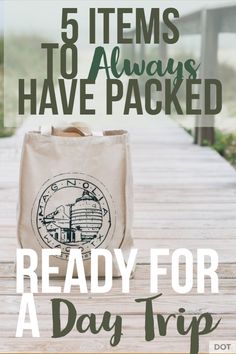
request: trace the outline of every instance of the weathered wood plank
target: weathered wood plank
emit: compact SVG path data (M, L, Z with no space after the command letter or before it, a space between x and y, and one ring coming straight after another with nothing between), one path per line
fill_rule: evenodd
M236 315L236 310L235 295L208 294L182 295L167 295L163 294L160 298L153 303L153 309L155 312L159 312L167 314L174 313L178 313L178 309L183 305L186 310L186 314L197 314L205 312L209 312L216 315L221 316L225 314L230 315ZM136 296L128 294L123 294L113 298L109 293L103 295L103 297L95 295L87 296L80 296L79 291L77 295L60 294L60 298L67 299L73 303L80 313L90 313L103 314L106 310L111 312L113 314L143 314L145 310L145 304L135 302ZM0 295L0 314L15 314L19 312L21 297L20 295ZM35 303L38 314L48 314L51 310L51 299L59 296L57 295L40 295L35 295ZM67 310L64 306L61 310L61 314L67 314ZM138 297L146 297L145 294L140 293Z
M168 240L175 239L181 240L188 239L198 239L200 244L202 239L215 239L222 240L222 237L229 239L236 239L236 228L228 228L223 230L221 229L208 228L208 229L204 228L196 229L188 229L183 227L178 229L174 228L165 228L167 229L159 228L154 229L150 228L141 229L143 228L133 228L133 237L139 239L156 239L157 237L161 239L163 238ZM14 237L14 234L11 235Z
M194 261L196 263L196 250L199 248L214 248L219 255L219 261L224 263L229 262L235 262L235 245L236 241L233 239L228 239L227 242L222 242L222 240L216 239L201 239L200 243L198 239L185 239L181 240L175 239L170 239L172 240L158 238L158 231L157 233L157 237L152 239L145 237L146 232L144 227L144 234L142 239L138 239L138 238L134 240L134 245L139 251L137 258L137 262L138 264L150 262L150 248L166 248L170 249L171 254L176 248L187 248L193 253ZM2 238L3 243L0 250L0 258L2 262L13 262L15 259L15 252L17 245L16 240L13 238L6 239ZM168 257L165 257L164 264L168 258ZM168 261L170 263L170 256Z
M164 228L160 227L152 228L151 227L147 228L140 228L134 227L132 233L134 238L143 239L147 239L158 238L163 239L161 238L170 239L197 239L201 242L200 240L205 239L217 239L222 240L222 237L229 239L236 239L236 228L227 228L223 229L210 228L206 229L206 228L191 229L183 227L178 229L174 227ZM16 238L16 228L13 224L13 226L4 226L0 228L0 238Z
M146 270L146 279L140 279L138 268L135 273L135 277L130 280L130 288L132 292L132 296L150 296L150 269ZM181 297L181 294L176 294L172 287L171 280L171 272L170 267L163 264L162 267L166 267L169 270L168 277L160 276L158 281L159 287L159 291L166 295L175 295ZM16 278L0 278L0 295L10 295L16 293ZM221 277L219 281L220 295L231 295L235 294L236 290L236 282L231 279L226 279ZM111 290L108 295L113 298L120 296L122 285L121 279L113 279L113 285ZM192 290L187 294L191 295L196 295L197 293L196 269L194 269L194 279L193 286ZM65 282L61 279L51 279L51 285L55 286L59 286L63 288ZM206 294L210 294L211 290L211 280L206 277L205 284ZM30 292L30 282L28 278L24 280L24 292ZM73 286L71 290L71 295L79 295L78 287ZM185 279L184 265L181 270L180 278L181 284ZM38 288L39 296L42 288L41 280L39 280ZM81 297L89 298L86 294L79 294L80 298ZM104 297L104 294L98 294L94 297ZM88 278L87 283L89 289L91 283ZM99 284L102 285L104 281L100 279Z
M47 338L29 340L25 341L20 338L12 340L13 339L5 339L1 348L3 352L19 353L34 352L37 347L37 352L41 352L46 353L50 352L55 353L89 353L93 352L98 353L110 353L116 351L116 352L127 353L127 350L132 350L135 346L135 352L145 353L143 352L154 353L189 353L190 341L188 337L182 337L174 338L171 340L169 336L165 337L158 337L154 340L150 342L146 342L144 338L144 334L140 332L140 336L138 340L134 337L123 337L119 346L115 348L111 348L109 341L109 334L107 337L107 341L104 341L104 338L94 337L93 341L85 337L76 339L78 340L71 341L71 338L64 338L60 340L57 339ZM209 353L209 338L202 336L200 343L200 353ZM231 335L225 337L226 340L233 340ZM216 340L218 339L218 331L213 338Z
M230 279L231 281L236 278L236 262L231 263L220 263L218 267L218 271L217 271L219 279ZM15 279L16 274L15 271L15 262L14 261L10 262L5 262L7 263L1 262L0 265L0 278L6 279L11 278ZM144 280L149 279L150 275L150 265L143 263L141 264L137 264L134 276L135 280ZM180 280L185 276L185 265L181 263L179 268L180 276ZM160 262L160 266L161 265L165 266L167 270L167 274L170 274L171 270L171 265L167 262ZM196 263L193 266L193 275L196 279ZM206 266L208 265L206 262Z
M128 337L136 338L136 340L139 340L140 334L144 332L144 315L126 315L122 317L123 323L123 329L124 337ZM15 338L16 325L18 317L18 314L11 314L9 315L0 315L0 338L4 339L9 338ZM220 337L231 337L236 330L236 323L234 317L231 315L224 315L224 317L218 331L213 333L209 334L209 340L217 334ZM52 331L52 316L48 314L49 315L38 315L38 320L41 338L49 338ZM86 338L89 340L93 339L102 338L105 340L109 337L107 332L101 331L98 336L95 336L89 332L83 335L78 333L74 327L73 330L65 337L73 339L77 338L81 339ZM176 329L176 324L174 320L169 322L168 327L168 338L177 339L179 336ZM66 314L61 316L62 323L66 323L67 319ZM186 323L190 323L192 316L190 315L186 315ZM97 319L99 324L101 323L102 317L101 315L97 315ZM30 331L24 331L25 337L30 337Z

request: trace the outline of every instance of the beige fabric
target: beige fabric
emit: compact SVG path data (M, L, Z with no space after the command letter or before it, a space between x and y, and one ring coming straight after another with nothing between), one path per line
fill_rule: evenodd
M42 248L58 248L62 250L62 257L52 257L51 266L58 266L60 270L60 276L65 276L68 255L70 248L81 248L83 256L86 275L90 276L90 252L92 248L106 248L111 251L115 248L121 248L127 257L132 246L131 227L132 229L133 199L129 139L127 131L108 131L94 137L89 127L72 125L62 129L48 128L38 132L30 132L25 135L22 153L20 180L18 227L18 237L21 247L35 249L40 257ZM114 257L113 276L120 276ZM99 269L99 275L104 277L104 266L102 260ZM41 274L40 267L37 275Z

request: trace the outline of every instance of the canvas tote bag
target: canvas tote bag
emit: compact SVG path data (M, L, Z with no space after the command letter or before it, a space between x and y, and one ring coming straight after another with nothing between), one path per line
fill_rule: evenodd
M22 248L31 248L37 252L39 259L38 275L41 276L41 250L45 248L60 248L61 256L51 256L50 265L59 267L59 276L65 276L68 256L71 249L81 249L86 275L90 275L91 264L90 260L92 248L105 248L112 252L114 248L121 248L126 260L132 245L132 239L131 235L133 202L131 165L130 156L129 137L127 131L107 131L97 134L93 134L87 125L77 124L62 128L44 127L40 131L27 133L24 138L21 161L19 191L18 230L18 240ZM104 259L100 256L99 276L104 276ZM113 276L120 276L116 262L113 256Z

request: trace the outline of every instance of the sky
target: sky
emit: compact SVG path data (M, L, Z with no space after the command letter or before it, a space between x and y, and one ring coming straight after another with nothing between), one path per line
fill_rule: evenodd
M0 31L2 34L3 30L3 2L4 1L0 0Z
M24 32L31 32L36 32L47 33L58 27L57 26L58 17L54 15L57 4L65 5L65 1L53 0L5 0L6 6L6 13L7 27L13 29L18 30L19 28ZM216 0L173 0L151 1L145 0L145 7L160 7L160 8L172 6L176 6L182 15L184 14L206 6L223 5L228 2L232 2L234 1ZM125 0L92 0L66 0L67 7L71 6L82 7L86 6L95 7L103 6L108 7L131 7L135 6L140 7L144 7L144 0L129 0L128 2ZM0 31L3 32L3 7L4 1L0 0ZM83 28L86 24L84 15L80 19L80 26ZM23 16L27 16L27 21L23 20ZM21 16L24 10L24 15Z
M0 0L0 34L4 27L5 34L14 33L26 35L31 34L57 42L60 41L61 29L60 31L61 15L61 8L65 6L65 2L67 7L78 7L79 31L79 46L83 47L87 47L88 43L88 7L145 7L146 10L157 6L161 9L168 7L175 7L179 9L180 16L206 7L224 6L227 4L236 4L236 0L144 0L114 0L65 0L37 0ZM235 36L232 40L229 35L220 35L220 47L231 49L234 42L235 44ZM192 51L200 44L190 36L185 36L185 45ZM113 35L112 45L116 42L115 38L116 30L116 21L111 21L110 28L111 38ZM129 19L131 23L136 17L131 14ZM97 37L97 43L101 42L100 41L101 30ZM3 6L5 15L5 24L3 20ZM98 28L102 28L97 19Z

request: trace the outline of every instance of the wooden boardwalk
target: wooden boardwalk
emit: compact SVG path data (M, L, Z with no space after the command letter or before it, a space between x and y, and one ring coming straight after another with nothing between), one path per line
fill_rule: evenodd
M70 296L60 296L68 299L76 305L79 314L93 312L101 315L106 309L115 314L123 314L123 336L118 347L112 348L109 343L111 333L103 332L95 336L88 333L80 334L75 330L62 339L52 339L51 306L49 299L54 298L53 294L47 295L40 294L35 297L40 329L41 338L33 339L26 333L27 339L16 339L15 334L20 298L15 292L15 284L14 263L16 243L16 223L15 214L17 198L17 173L19 157L14 138L0 141L1 166L0 185L0 235L1 239L0 256L0 332L1 340L0 351L5 352L114 352L189 352L189 336L182 337L177 333L175 320L171 321L167 337L158 337L149 343L144 340L144 305L136 303L134 298L149 296L149 249L166 247L172 250L180 247L189 248L196 255L196 248L213 248L219 252L220 264L219 268L220 286L220 295L211 295L208 281L206 294L200 296L196 292L196 283L192 292L187 295L179 295L173 292L170 282L170 258L166 257L164 262L168 270L168 277L162 277L160 285L163 296L156 302L155 311L166 314L177 313L180 307L185 307L187 321L190 321L192 316L207 312L214 312L214 320L222 318L222 322L217 330L211 334L200 339L200 352L208 352L209 340L234 340L236 336L236 171L212 149L200 147L192 144L192 138L171 120L166 119L152 124L152 128L143 132L136 130L132 131L132 148L135 190L135 211L134 230L135 246L140 249L135 277L131 282L132 286L131 295L120 295L120 280L115 279L113 291L105 295L92 296L79 294L75 288ZM184 276L184 267L181 265L181 276Z

